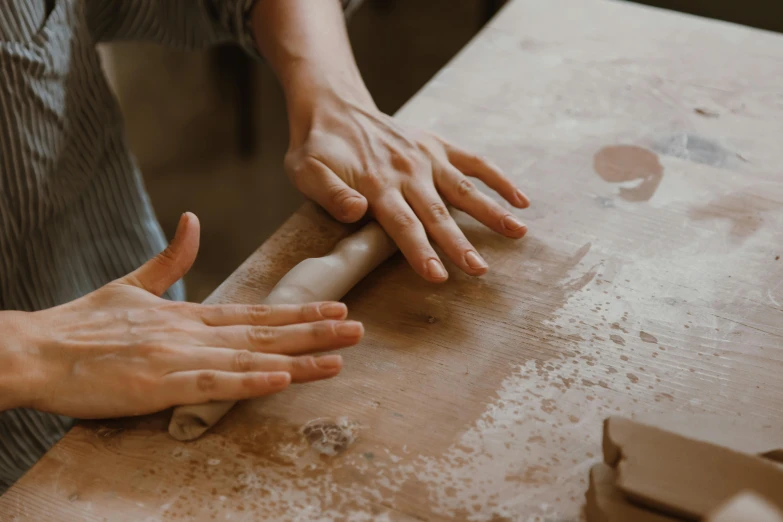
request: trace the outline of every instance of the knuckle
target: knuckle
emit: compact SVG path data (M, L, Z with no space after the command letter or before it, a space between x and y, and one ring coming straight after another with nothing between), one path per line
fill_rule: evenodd
M301 317L303 321L315 320L321 318L322 316L319 303L310 303L302 306Z
M418 147L422 154L431 161L434 160L448 162L446 153L447 151L445 146L437 137L428 134L419 141Z
M300 356L293 359L292 364L293 370L305 371L317 368L315 361L315 357L311 356Z
M271 390L267 379L250 373L246 373L240 377L239 385L241 389L239 395L249 398L268 395L276 391Z
M284 169L292 180L297 184L300 182L303 177L317 169L318 165L318 161L315 157L308 155L303 156L300 152L296 154L287 154L284 160Z
M210 325L211 324L220 322L226 319L229 315L225 305L198 305L197 313L203 323Z
M178 253L170 243L165 249L152 258L152 263L160 269L168 271L172 270L177 265Z
M140 373L142 374L137 374L132 377L129 383L129 390L133 396L140 397L149 397L151 391L156 387L159 380L148 374Z
M328 320L330 321L323 321L313 324L313 327L311 331L311 335L316 339L319 339L331 337L336 337L337 335L335 327L337 323L334 321Z
M346 199L351 196L353 196L353 190L346 186L341 184L330 186L329 191L329 197L332 202L336 204L339 204Z
M502 227L504 227L503 223L507 217L514 219L516 219L514 215L509 213L504 209L498 205L494 204L487 207L487 212L491 219L498 223Z
M271 327L262 326L258 327L252 327L248 329L248 337L251 344L264 346L272 343L276 337L275 331Z
M413 173L417 168L420 161L418 158L412 159L410 155L403 152L397 149L392 149L390 152L390 158L392 167L397 171L402 173L409 174Z
M466 178L462 178L457 185L457 192L460 197L466 197L472 195L475 190L475 185L471 181Z
M307 154L303 159L303 160L298 163L298 167L300 171L305 172L311 172L318 169L324 163L313 154Z
M171 301L164 304L160 306L160 311L170 313L181 315L185 315L189 314L192 310L192 304L187 302Z
M476 164L477 163L484 163L486 159L482 156L474 153L468 153L467 156L467 160L472 163Z
M262 305L255 305L250 307L248 311L248 315L250 320L257 323L267 321L272 312L272 307L268 305Z
M293 174L298 169L301 162L300 159L300 155L296 152L290 150L284 155L283 167L289 174Z
M460 252L464 255L470 252L475 252L475 248L465 239L457 240L456 250Z
M392 217L392 221L395 227L401 230L405 231L410 230L414 228L416 224L416 220L410 213L403 211L399 211L394 213Z
M442 222L450 219L450 215L446 206L442 202L438 201L429 204L428 211L430 216L434 221L438 222Z
M241 372L246 372L251 371L254 367L255 359L254 354L249 351L245 350L241 350L234 353L234 358L233 365L234 371Z
M157 262L162 265L167 267L172 265L175 261L177 256L174 250L170 244L161 252L156 257Z
M199 373L196 379L196 385L198 390L204 392L209 392L215 390L217 386L217 381L218 381L216 372L211 370L206 370L199 372Z
M386 187L388 183L386 177L382 176L378 171L372 170L367 170L361 178L364 185L367 191L381 192Z
M137 356L146 359L152 359L159 355L163 352L163 348L158 344L147 341L133 341L127 347L134 352Z

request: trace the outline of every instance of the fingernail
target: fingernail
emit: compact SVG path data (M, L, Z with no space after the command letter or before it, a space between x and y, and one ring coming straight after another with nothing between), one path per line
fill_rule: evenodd
M290 374L283 372L279 373L274 373L268 376L268 382L271 386L275 386L275 387L288 385L290 381Z
M477 252L473 251L468 251L464 256L465 262L471 269L475 270L479 270L486 269L488 266L486 262Z
M319 306L320 313L323 317L337 319L343 318L347 311L347 307L341 303L324 303Z
M515 231L519 230L525 226L525 225L512 216L508 215L503 220L503 225L506 229L511 231Z
M318 368L325 370L332 370L340 368L342 364L342 357L339 355L328 355L326 356L318 357L315 359L315 363Z
M348 337L350 338L359 336L363 334L364 330L362 323L355 321L347 321L339 323L335 326L335 330L338 335L342 337Z
M524 194L521 190L517 190L516 193L516 197L519 203L523 205L529 204L527 197Z
M427 267L429 275L434 279L439 280L443 280L447 278L448 274L444 267L440 261L435 259L430 259L427 263Z

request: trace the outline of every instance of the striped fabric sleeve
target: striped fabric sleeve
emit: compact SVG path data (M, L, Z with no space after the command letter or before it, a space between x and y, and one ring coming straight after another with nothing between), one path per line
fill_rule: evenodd
M94 38L98 41L123 40L138 40L151 41L182 49L193 50L228 41L234 41L256 58L261 58L253 37L249 22L252 8L257 0L87 0L88 19ZM351 15L364 0L339 0L347 17Z
M209 11L214 19L218 20L222 29L226 31L232 36L233 40L243 47L250 54L260 58L260 55L255 43L250 25L250 12L257 0L205 0ZM365 0L339 0L347 17L351 15L361 4Z
M157 43L184 50L197 50L219 43L230 41L233 35L220 23L217 12L213 9L212 0L86 0L85 11L88 25L94 40L99 42L114 41L145 41Z
M217 20L222 30L227 31L235 42L239 44L245 51L256 57L260 58L260 54L256 46L250 26L250 12L252 8L258 0L205 0L207 9L213 19Z

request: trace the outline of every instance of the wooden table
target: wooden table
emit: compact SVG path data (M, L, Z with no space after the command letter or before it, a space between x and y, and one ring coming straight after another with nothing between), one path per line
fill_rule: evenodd
M451 280L442 286L424 284L399 257L383 265L345 298L354 317L365 322L368 334L361 346L346 352L347 369L339 379L296 388L273 398L240 405L210 434L193 443L174 442L165 431L166 416L78 426L0 500L0 520L392 520L577 521L590 465L600 458L601 420L608 415L653 412L708 412L783 425L783 151L783 36L622 3L593 0L516 0L398 114L404 122L429 128L497 160L535 200L530 210L520 212L531 230L521 243L502 239L460 214L460 223L491 264L491 273L477 280L451 270ZM309 205L298 212L217 290L211 301L257 303L286 271L305 257L324 254L346 230ZM342 417L362 424L359 440L336 458L318 457L299 432L307 421Z

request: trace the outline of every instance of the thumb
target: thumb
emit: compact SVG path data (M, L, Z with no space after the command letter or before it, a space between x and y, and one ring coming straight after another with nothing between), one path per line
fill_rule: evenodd
M174 238L166 249L137 269L119 280L120 283L138 287L158 296L162 295L168 288L184 276L190 269L196 258L199 246L199 235L200 227L198 219L194 214L187 212L181 216Z
M360 193L350 187L324 163L314 158L307 158L294 168L292 174L293 180L298 189L306 196L320 205L336 219L345 223L351 223L357 221L363 217L368 207L368 202Z

